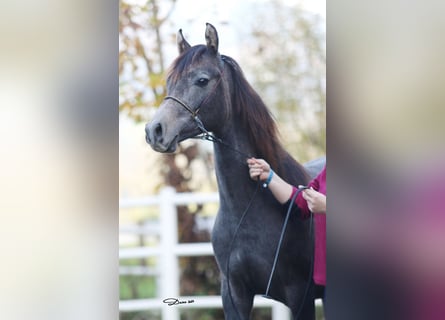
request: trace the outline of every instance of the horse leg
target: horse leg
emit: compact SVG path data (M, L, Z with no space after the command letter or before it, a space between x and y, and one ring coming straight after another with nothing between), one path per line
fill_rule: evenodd
M292 310L292 312L293 320L315 320L315 306L314 299L310 298L307 298L303 305L299 305L297 310L296 311ZM300 309L301 306L301 311Z
M223 277L222 282L222 295L223 307L226 320L247 320L249 319L253 304L253 294L249 293L247 289L240 286L235 286L232 281L230 285L230 291L228 286L229 284L226 277Z
M286 288L286 305L291 309L292 313L292 320L315 320L315 295L313 282L308 289L307 287L307 292L303 292L303 295L299 294L297 295L294 293L298 292L298 289L294 287L290 287Z

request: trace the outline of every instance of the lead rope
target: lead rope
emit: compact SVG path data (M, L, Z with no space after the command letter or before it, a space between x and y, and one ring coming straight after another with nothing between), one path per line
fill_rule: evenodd
M301 302L299 310L297 313L296 320L298 319L303 307L304 303L307 298L307 293L308 295L309 288L312 282L314 264L315 246L315 238L312 242L313 234L313 214L314 213L310 212L310 237L311 243L313 243L313 245L311 249L312 255L311 253L310 270L309 275L305 291L305 293Z
M292 196L291 201L289 205L284 223L282 229L279 241L277 247L273 264L269 278L265 294L261 296L269 299L273 299L271 298L273 297L269 296L269 292L272 280L275 270L279 255L281 247L285 232L293 205L296 198L301 191L303 189L298 189L298 191Z

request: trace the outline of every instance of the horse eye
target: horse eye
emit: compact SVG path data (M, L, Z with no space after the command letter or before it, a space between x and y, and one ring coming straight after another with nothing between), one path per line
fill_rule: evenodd
M200 78L196 81L196 85L203 87L207 85L209 81L208 79L204 78Z

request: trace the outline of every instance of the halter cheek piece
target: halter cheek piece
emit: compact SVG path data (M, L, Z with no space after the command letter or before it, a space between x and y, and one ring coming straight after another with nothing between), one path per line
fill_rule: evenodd
M205 98L203 99L195 110L191 107L185 102L180 99L173 96L167 96L163 99L166 100L171 99L179 104L186 110L190 113L196 123L196 124L198 128L204 136L204 140L205 139L212 141L217 137L212 136L204 126L204 125L198 115L202 105L209 100L209 99L216 91L222 79L223 72L220 72L220 77L213 88Z
M186 103L180 99L172 96L165 96L164 101L170 99L176 102L180 105L186 110L190 113L197 126L202 133L194 137L199 138L205 140L218 143L235 152L241 155L245 158L249 158L252 156L237 149L232 146L208 131L205 127L198 115L202 105L213 95L220 83L222 78L222 74L221 72L220 77L210 93L203 99L199 105L195 110Z

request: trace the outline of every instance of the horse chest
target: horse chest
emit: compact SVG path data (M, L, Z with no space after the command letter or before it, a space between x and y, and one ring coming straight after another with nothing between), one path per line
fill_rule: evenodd
M256 255L262 256L271 254L272 248L270 244L273 237L273 232L276 232L269 221L263 217L257 206L253 206L248 212L236 212L236 214L227 207L223 205L219 210L212 233L212 242L215 254L218 260L225 260L228 255L232 252L236 252L240 260L250 260L254 259ZM241 222L242 213L245 213L243 220Z

